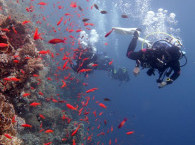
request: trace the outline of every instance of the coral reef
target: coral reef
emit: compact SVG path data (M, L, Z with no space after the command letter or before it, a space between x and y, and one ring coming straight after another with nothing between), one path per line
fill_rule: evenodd
M16 130L14 128L14 123L12 123L12 118L14 117L15 113L15 111L13 105L7 102L4 95L0 94L0 135L4 134L5 132L11 134L9 135L14 135L12 136L16 135Z
M21 140L16 137L12 137L12 139L9 139L2 135L1 137L0 135L0 143L4 145L21 145L22 144L22 140Z
M4 145L20 145L22 142L22 140L18 139L16 136L16 131L15 126L16 128L16 122L13 122L13 118L15 117L15 111L13 105L7 102L4 95L0 94L0 143ZM10 139L6 137L5 138L5 134L10 134L8 135L12 137L12 139Z
M50 62L52 58L48 55L44 56L40 56L37 47L40 50L44 50L44 48L48 48L48 46L39 40L35 41L33 40L32 33L28 30L35 30L33 24L22 25L22 21L24 21L25 17L20 16L16 13L16 9L9 10L16 7L15 2L11 4L4 0L0 0L0 5L3 9L0 15L0 43L2 43L6 46L0 47L0 120L0 144L7 145L21 145L42 144L51 141L55 144L68 144L72 143L73 138L76 139L76 143L81 143L82 141L84 129L84 125L75 121L78 119L69 111L64 111L64 103L58 104L51 100L56 96L57 86L58 88L59 83L50 82L46 78L51 75L51 71L56 72L52 68L55 64ZM80 90L65 88L60 92L64 97L75 96ZM78 126L74 124L80 124L80 128L75 136L71 136L71 134ZM40 102L41 106L33 107L28 105L33 102ZM76 86L75 79L70 81L73 82L68 85L73 88ZM23 124L28 124L32 125L32 128L25 128L21 126ZM52 129L55 133L48 134L44 132L48 129ZM76 98L66 98L66 101L70 101ZM29 97L24 97L24 93L29 93ZM7 138L5 134L10 135L12 139ZM68 74L75 75L67 69ZM40 114L44 115L45 119L41 118ZM44 64L51 64L51 67ZM67 138L63 142L62 138ZM16 8L19 9L20 5Z
M7 145L18 145L23 142L17 137L17 132L23 130L21 126L26 122L15 114L21 115L21 113L27 111L24 107L25 107L26 103L24 106L25 101L19 97L25 86L32 76L36 73L38 74L40 70L42 70L44 66L42 60L38 57L38 53L32 39L28 33L26 33L26 28L19 22L12 18L0 15L0 43L4 45L0 49L0 68L1 66L0 75L0 143ZM9 134L13 139L9 139L4 136L4 134ZM17 118L16 121L13 122L13 118Z

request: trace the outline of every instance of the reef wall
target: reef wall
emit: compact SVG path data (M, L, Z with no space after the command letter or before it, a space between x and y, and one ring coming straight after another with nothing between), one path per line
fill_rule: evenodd
M54 65L51 60L50 55L42 56L39 54L39 50L44 50L49 47L40 40L35 41L33 38L33 32L36 28L33 23L23 24L22 22L26 20L26 16L15 12L20 12L21 8L20 6L16 7L14 0L12 5L6 1L0 0L0 6L2 9L0 16L0 90L0 144L7 145L26 145L41 144L49 142L53 142L54 145L65 144L72 144L74 138L76 139L76 143L80 144L84 142L82 139L84 135L84 125L78 122L77 115L69 111L64 109L65 101L56 101L52 96L56 96L57 84L46 79L50 74ZM63 96L65 98L78 92L76 90L64 89ZM80 128L75 136L71 136L71 134L79 124ZM36 102L41 104L37 106L29 105ZM53 131L53 133L45 133L49 129ZM75 75L70 71L66 71L72 75ZM72 100L67 98L66 101L70 101ZM62 104L56 105L57 102Z

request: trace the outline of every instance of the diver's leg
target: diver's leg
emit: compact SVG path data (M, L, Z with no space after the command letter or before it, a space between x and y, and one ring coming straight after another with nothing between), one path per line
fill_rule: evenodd
M134 51L137 45L138 36L138 32L136 30L134 33L133 39L131 41L127 50L126 56L131 59L135 60L137 58L134 58L135 53L134 55L135 52Z

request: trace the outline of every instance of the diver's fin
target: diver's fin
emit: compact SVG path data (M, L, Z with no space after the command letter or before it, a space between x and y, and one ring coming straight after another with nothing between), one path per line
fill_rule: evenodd
M139 28L128 28L116 27L112 27L112 31L113 29L116 33L128 35L128 34L133 35L134 35L134 32L137 31L138 33L138 35L139 37L142 30ZM149 48L152 47L152 43L150 41L143 39L145 38L138 37L138 41L140 41L142 43L146 43Z
M137 32L140 34L141 31L138 30L141 30L140 28L128 28L116 27L111 28L116 32L120 34L129 34L133 35L135 31L139 31Z

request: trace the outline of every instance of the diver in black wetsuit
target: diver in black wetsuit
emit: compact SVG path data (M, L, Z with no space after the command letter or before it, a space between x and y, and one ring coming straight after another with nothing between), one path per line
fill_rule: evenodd
M122 82L128 82L130 80L128 71L127 70L124 66L123 68L118 68L118 70L114 69L113 68L111 76L113 79L120 80Z
M91 69L93 70L89 72L91 72L96 69L99 70L104 70L110 72L112 69L113 71L113 65L110 65L109 62L113 61L107 56L103 54L99 54L94 52L92 48L86 48L84 49L80 48L79 51L75 51L74 53L73 60L76 60L73 62L71 62L71 66L74 71L78 73L80 70L85 69Z
M180 74L180 64L179 60L183 55L182 51L181 51L179 46L174 45L165 40L161 40L154 43L151 49L144 49L137 52L134 52L135 49L137 44L138 36L139 35L137 31L135 31L134 34L133 38L127 50L126 56L131 59L136 61L136 66L133 71L135 75L138 75L139 71L140 71L139 66L141 66L144 68L149 68L147 72L148 76L154 75L155 70L158 70L159 74L159 79L158 77L157 82L160 89L168 84L170 84L178 78ZM166 74L167 78L168 77L170 76L170 78L168 78L164 82L163 80ZM170 75L172 73L171 77Z
M91 64L94 63L92 64L96 64L97 59L97 55L94 53L93 52L91 48L87 48L85 49L79 49L79 50L74 52L73 58L74 62L71 61L71 66L74 71L78 73L80 70L85 69L90 69L92 68Z
M71 61L70 63L72 68L75 72L79 73L80 70L85 69L92 69L84 74L88 74L92 72L94 71L92 70L103 70L108 72L111 74L111 78L118 80L122 82L126 81L127 83L129 80L129 74L126 68L120 68L116 71L114 70L116 70L112 64L111 65L112 59L108 57L105 53L100 53L94 52L92 48L89 47L84 49L83 48L79 48L78 50L74 52L73 59L75 61Z

